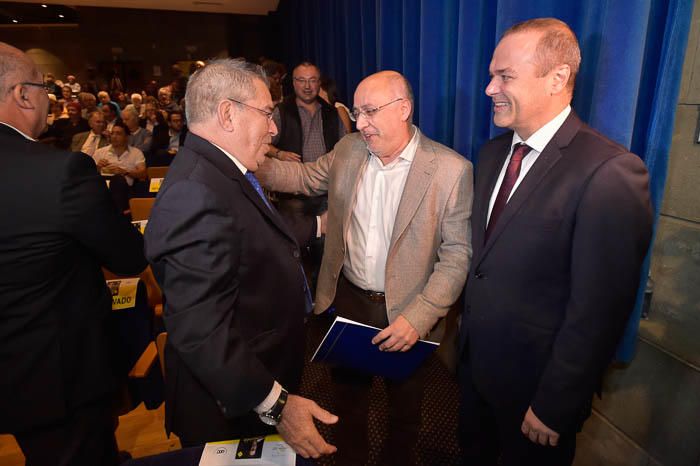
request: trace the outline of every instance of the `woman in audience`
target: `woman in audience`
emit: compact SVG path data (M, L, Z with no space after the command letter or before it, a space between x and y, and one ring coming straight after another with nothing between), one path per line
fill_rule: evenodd
M337 95L337 90L335 81L324 76L321 80L321 88L319 92L319 96L328 103L336 107L339 117L345 127L347 133L352 132L352 124L349 115L349 108L342 103L337 101L336 97Z

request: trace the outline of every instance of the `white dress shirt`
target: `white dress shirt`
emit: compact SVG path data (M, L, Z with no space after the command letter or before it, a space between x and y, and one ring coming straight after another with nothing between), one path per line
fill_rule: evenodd
M92 157L99 146L100 141L102 136L91 131L90 131L80 151Z
M101 159L106 159L111 163L117 164L121 168L128 171L132 171L140 164L145 164L145 158L142 151L132 146L127 146L127 149L120 154L116 153L112 145L110 145L97 149L94 154L93 158L97 164ZM130 175L125 175L125 178L129 186L133 185L134 180ZM107 176L111 173L107 173L103 167L102 174Z
M508 198L508 202L517 189L544 149L561 127L571 111L571 107L567 106L563 111L539 129L524 141L517 132L514 132L511 144L510 152L504 163L491 196L488 210L487 225L501 185L513 152L513 147L517 144L523 142L531 148L531 151L523 158L519 175Z
M396 215L403 192L405 183L415 155L419 141L419 133L413 126L413 136L398 158L385 166L378 157L369 153L369 159L359 185L347 235L347 253L345 257L343 270L347 279L362 289L383 292L385 288L385 268Z

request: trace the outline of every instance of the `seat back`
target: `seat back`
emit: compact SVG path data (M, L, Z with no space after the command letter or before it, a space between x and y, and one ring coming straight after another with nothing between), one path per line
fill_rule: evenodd
M146 220L150 217L150 212L155 202L155 198L131 198L129 201L129 205L132 219L133 221L142 220Z
M160 363L162 374L165 380L165 367L164 356L165 348L167 340L167 332L163 332L158 334L156 338L156 346Z
M164 178L166 175L169 167L167 166L156 166L152 167L148 167L147 170L148 177L149 179L154 178Z

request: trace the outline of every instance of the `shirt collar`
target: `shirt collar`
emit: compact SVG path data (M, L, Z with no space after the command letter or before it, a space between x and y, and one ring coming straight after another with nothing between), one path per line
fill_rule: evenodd
M559 114L531 135L528 139L524 141L517 132L514 132L511 147L518 143L524 142L526 144L536 152L541 153L557 132L571 112L571 106L567 105Z
M2 124L12 129L17 132L21 135L28 140L35 142L37 140L29 136L20 130L16 128L8 123L4 122L0 122L0 124Z
M413 134L409 142L402 151L396 159L386 166L382 165L383 167L392 166L400 159L410 162L412 162L415 156L419 141L420 138L418 128L414 125L412 125ZM369 150L369 154L374 157L379 161L378 157Z
M119 158L123 155L129 153L130 146L129 148L128 144L126 148L122 153L118 154L117 154L114 147L110 144L109 147L109 151L113 154L118 158Z
M242 164L232 155L227 151L213 142L209 141L209 142L223 152L228 158L232 160L237 167L242 173L245 176L248 170L243 164Z

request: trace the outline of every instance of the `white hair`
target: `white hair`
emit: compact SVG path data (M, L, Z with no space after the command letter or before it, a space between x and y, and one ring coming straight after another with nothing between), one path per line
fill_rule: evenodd
M249 63L242 59L230 59L216 59L209 62L205 67L198 70L190 77L186 91L185 99L186 119L189 124L203 123L215 117L219 103L228 98L243 102L255 96L254 80L259 80L267 86L267 79L263 70L259 65Z

